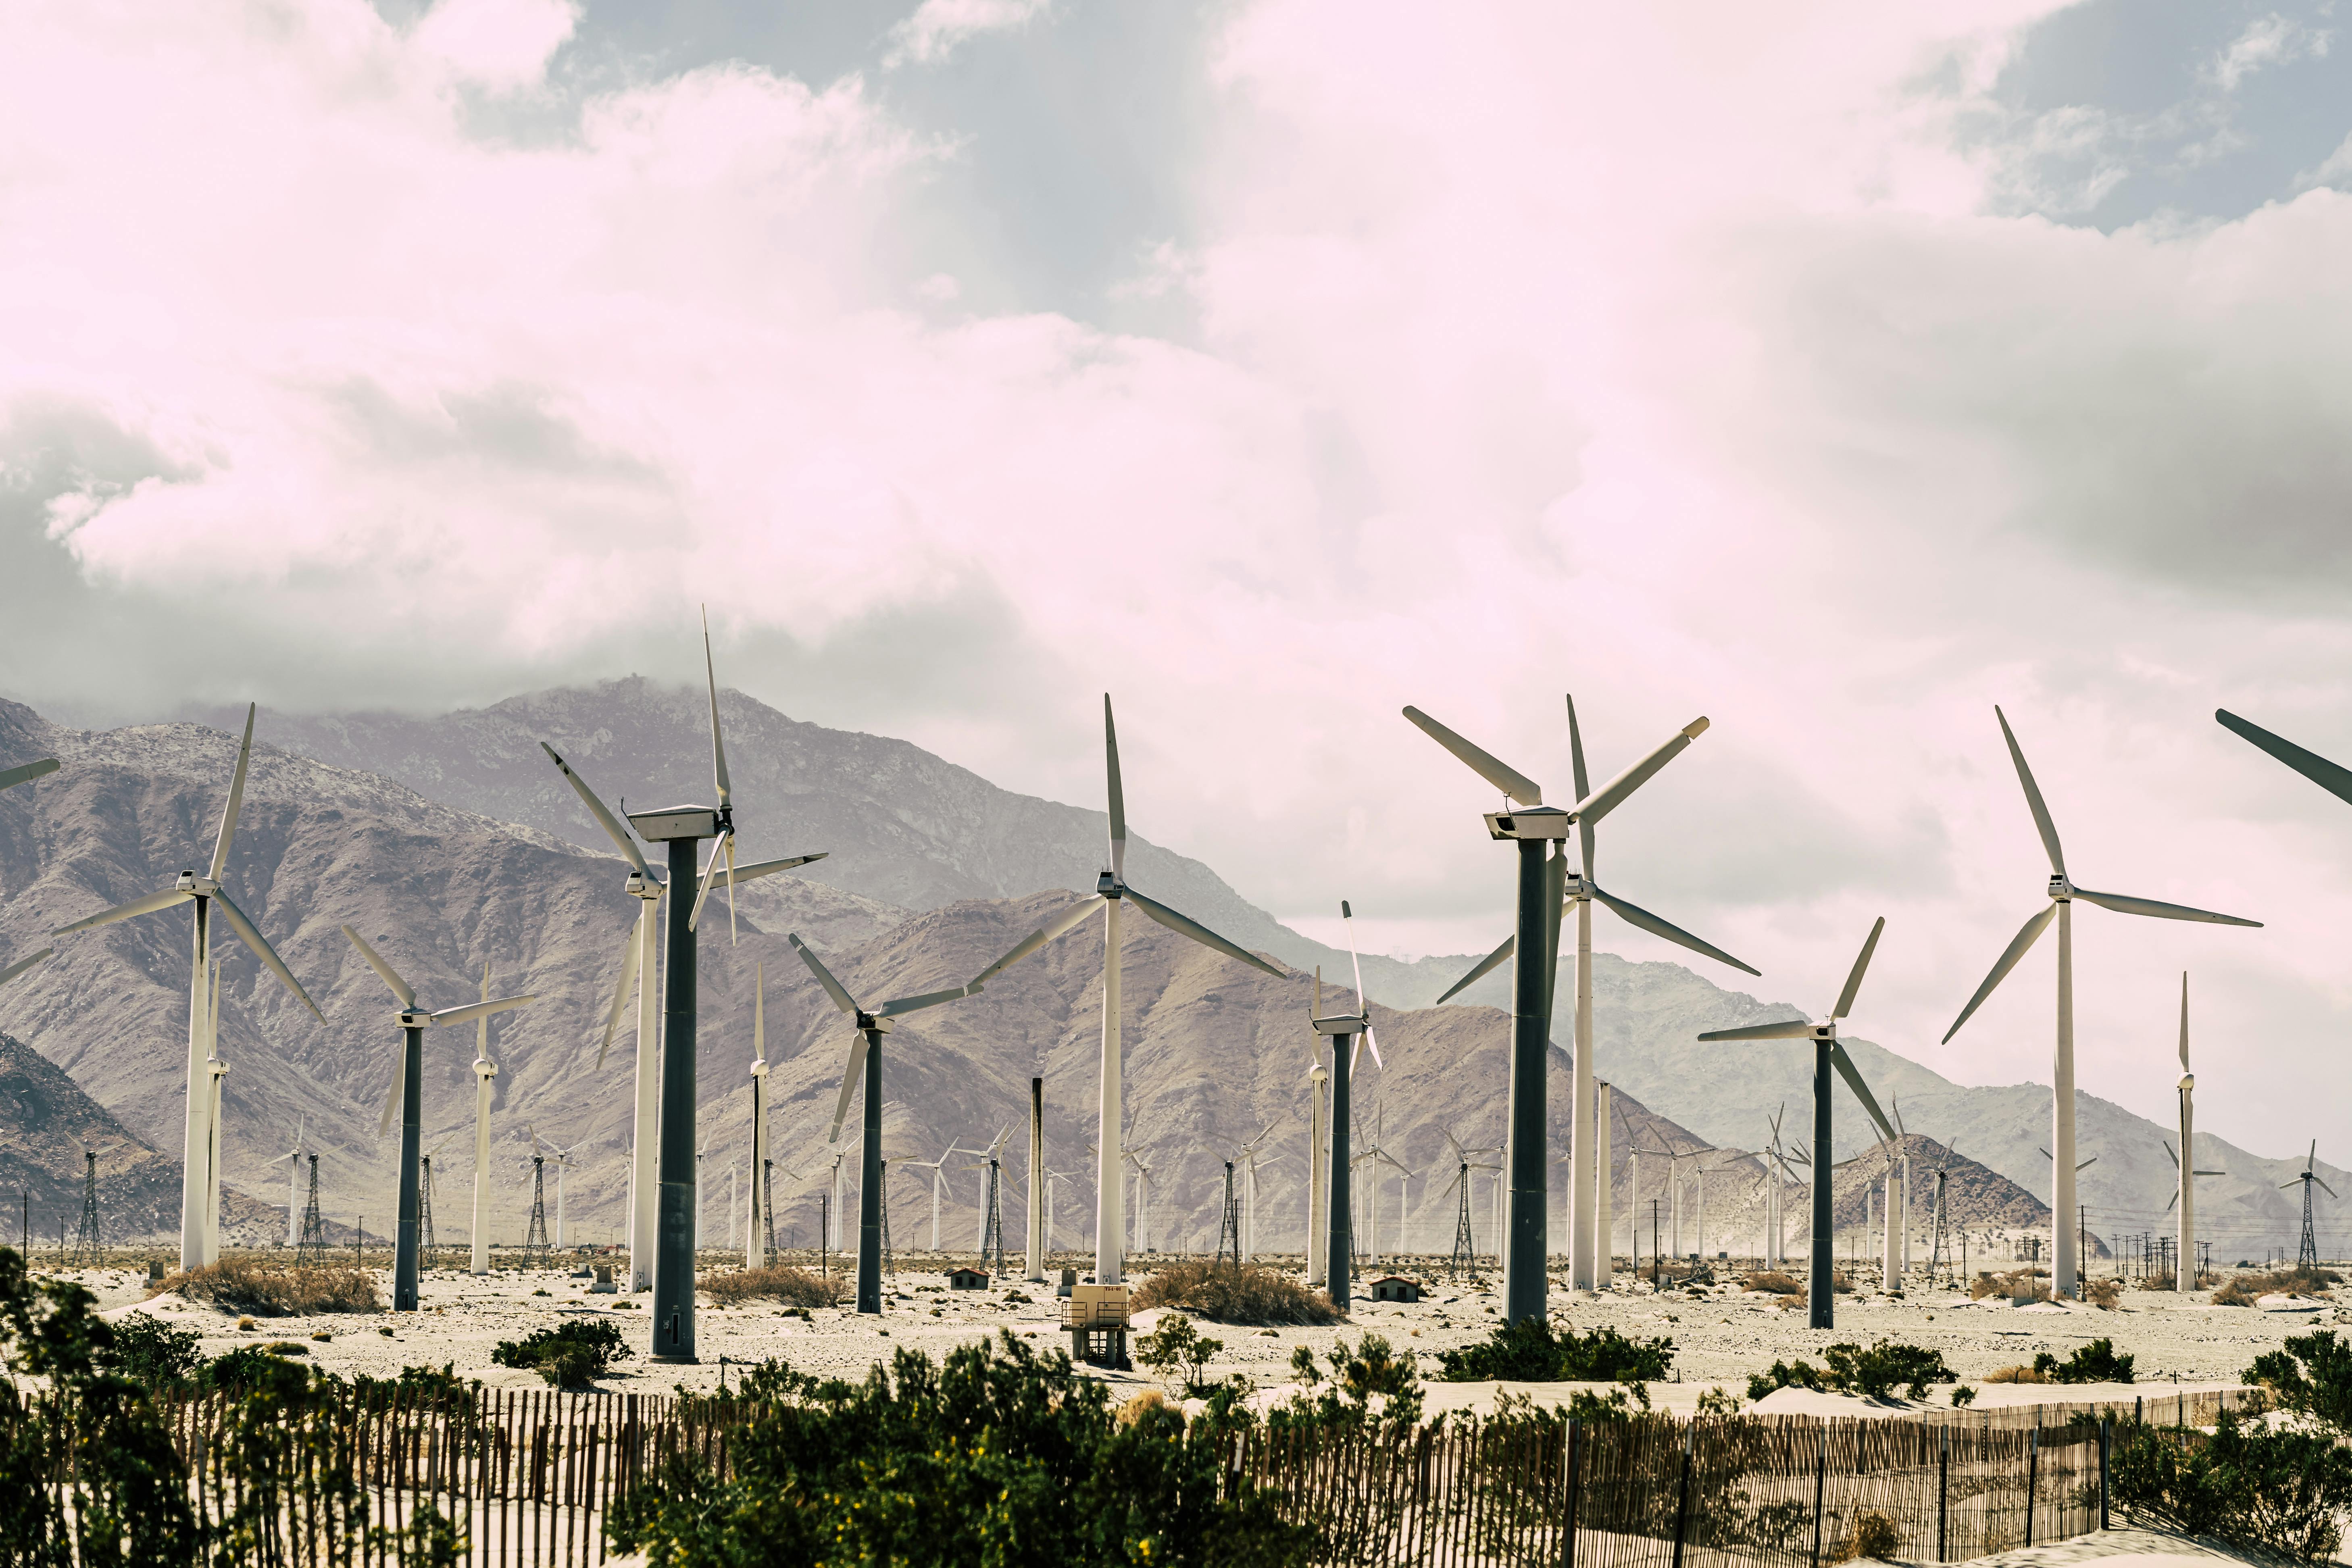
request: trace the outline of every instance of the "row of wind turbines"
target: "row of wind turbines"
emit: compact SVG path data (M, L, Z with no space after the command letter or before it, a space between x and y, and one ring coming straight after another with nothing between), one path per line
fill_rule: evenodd
M1709 728L1699 717L1597 789L1591 788L1572 698L1567 712L1575 805L1548 806L1536 782L1415 707L1403 715L1503 795L1484 819L1493 840L1514 846L1517 917L1513 932L1439 1000L1445 1001L1507 961L1513 961L1509 1121L1501 1149L1506 1316L1512 1321L1545 1314L1549 1237L1546 1076L1559 942L1567 910L1577 915L1568 1221L1569 1284L1589 1291L1610 1275L1606 1087L1595 1075L1590 959L1595 903L1638 928L1754 976L1756 968L1600 887L1594 877L1596 826ZM704 631L715 802L616 815L553 746L541 745L626 862L622 892L638 901L596 1062L602 1068L634 997L637 1005L628 1238L631 1290L652 1292L656 1361L695 1361L697 937L709 897L724 883L733 933L735 884L823 859L824 851L738 865L735 818L706 617ZM1126 875L1127 823L1115 721L1104 698L1108 860L1093 892L1033 931L961 985L867 1004L856 997L796 933L790 944L839 1010L851 1035L830 1137L837 1144L851 1100L864 1090L856 1310L879 1312L885 1040L896 1018L965 998L1101 910L1106 933L1094 1225L1097 1283L1120 1284L1127 1234L1124 1169L1138 1165L1140 1212L1150 1174L1124 1146L1120 925L1126 907L1229 959L1280 979L1286 972L1129 884ZM221 1076L210 928L215 912L314 1018L319 1007L223 887L249 763L255 710L250 708L208 871L56 929L60 937L188 902L194 917L184 1131L183 1268L217 1259ZM1996 716L2051 865L2047 905L2028 920L1943 1037L1948 1042L2053 922L2059 930L2053 1149L2053 1292L2074 1295L2079 1271L2072 1226L2075 1170L2072 910L2077 900L2126 914L2242 926L2260 922L2147 899L2090 890L2070 880L2053 821L2005 715ZM425 1029L477 1024L476 1268L483 1267L481 1208L494 1062L488 1052L488 1018L539 998L488 996L433 1009L357 931L345 925L346 939L394 994L400 1039L379 1133L401 1118L394 1310L416 1307L421 1055ZM1318 976L1308 1024L1330 1051L1311 1050L1310 1213L1322 1220L1309 1269L1345 1307L1352 1236L1351 1094L1361 1048L1381 1061L1351 936L1355 1010L1325 1015ZM1885 1139L1897 1136L1838 1038L1885 924L1875 922L1827 1017L1710 1031L1698 1038L1725 1043L1809 1039L1814 1049L1813 1148L1823 1160L1832 1146L1832 1074L1845 1081ZM2223 711L2219 721L2350 803L2352 773ZM767 1121L763 972L756 981L752 1079L755 1202L763 1203ZM1815 1324L1830 1324L1829 1183L1812 1185L1811 1308ZM1030 1183L1032 1268L1050 1185L1033 1097ZM2193 1257L2193 1162L2181 1162L2182 1257ZM2180 1109L2184 1152L2192 1125L2184 994ZM56 758L0 771L0 790L56 772ZM53 954L52 946L0 971L3 984ZM657 870L639 844L663 851Z

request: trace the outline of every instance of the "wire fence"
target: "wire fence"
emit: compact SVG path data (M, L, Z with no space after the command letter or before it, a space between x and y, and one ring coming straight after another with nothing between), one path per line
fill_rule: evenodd
M1263 1488L1286 1520L1313 1530L1323 1563L1444 1567L1539 1563L1565 1568L1696 1568L1720 1562L1803 1568L1866 1555L1953 1563L2104 1527L2107 1456L2115 1427L2131 1421L2210 1427L2222 1409L2260 1410L2261 1391L2237 1389L2110 1402L1869 1419L1760 1415L1576 1421L1527 1412L1436 1425L1392 1440L1315 1427L1255 1428L1234 1439L1224 1485ZM298 1408L261 1415L230 1396L185 1394L159 1398L200 1520L233 1560L299 1568L373 1568L451 1559L483 1565L597 1564L609 1553L604 1525L616 1501L657 1480L669 1456L691 1455L720 1478L731 1473L730 1437L757 1410L744 1400L511 1391L327 1389ZM73 1446L62 1443L53 1479L64 1517L73 1512ZM48 1405L49 1431L67 1431L72 1413Z

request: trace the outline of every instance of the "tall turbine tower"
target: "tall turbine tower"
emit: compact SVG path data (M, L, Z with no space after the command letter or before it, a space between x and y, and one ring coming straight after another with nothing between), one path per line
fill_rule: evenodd
M1590 1039L1590 901L1594 898L1639 928L1755 973L1717 949L1601 890L1591 880L1591 828L1709 726L1703 716L1589 796L1583 788L1580 740L1574 731L1571 704L1571 744L1580 801L1569 811L1542 805L1541 786L1415 708L1404 708L1404 716L1505 795L1504 809L1485 815L1491 838L1517 844L1517 931L1446 994L1451 995L1508 958L1516 957L1507 1172L1511 1194L1506 1254L1506 1321L1546 1317L1548 1228L1547 1079L1552 996L1563 904L1571 895L1563 841L1580 829L1586 873L1575 882L1580 961L1579 970L1580 1031L1573 1067L1571 1193L1584 1194L1580 1210L1571 1204L1571 1278L1579 1289L1591 1289L1594 1274L1591 1153L1595 1100Z
M218 1249L210 1222L214 1204L209 1180L216 1131L214 1125L215 1087L210 1065L215 1057L210 1028L215 1013L209 994L211 918L215 910L298 1000L323 1025L323 1016L271 946L223 889L249 763L255 710L251 704L207 873L183 870L173 886L59 927L52 934L69 934L186 902L194 905L194 936L184 1127L181 1261L183 1270L215 1262ZM36 763L9 772L27 778L50 770Z
M764 1053L764 962L755 963L754 1053L751 1068L752 1136L751 1156L751 1193L745 1247L745 1267L750 1269L763 1268L772 1225L766 1178L770 1165L769 1148L768 1078L770 1067Z
M474 1171L469 1245L469 1270L475 1277L486 1276L488 1270L490 1186L488 1174L490 1155L489 1119L498 1068L489 1053L489 1014L484 1013L477 1019L477 1056L471 1067L477 1079L475 1103ZM478 1000L484 1003L490 1001L489 963L484 961Z
M2179 1047L2181 1073L2178 1085L2180 1155L2174 1156L2168 1144L2166 1150L2177 1169L2177 1190L2173 1203L2178 1205L2180 1266L2176 1268L2176 1292L2186 1296L2195 1290L2196 1265L2193 1182L2196 1177L2226 1175L2226 1172L2193 1170L2193 1077L2189 1068L2188 975L2183 972Z
M2053 1296L2074 1297L2077 1293L2076 1186L2074 1177L2076 1091L2074 1076L2072 903L2076 898L2121 913L2255 928L2262 922L2136 897L2092 891L2071 883L2053 821L2004 715L1996 706L1996 715L2052 868L2047 890L2050 905L2027 921L1943 1038L1948 1042L2016 965L2055 916L2058 925L2056 1041L2053 1071Z
M1306 1281L1310 1286L1324 1282L1327 1248L1318 1246L1317 1238L1326 1234L1320 1224L1328 1200L1328 1086L1331 1075L1310 1047L1310 1067L1307 1076L1310 1098L1308 1197L1306 1217ZM1316 970L1312 1015L1320 1013L1320 965Z
M420 1008L412 987L347 923L340 928L355 949L401 1003L395 1017L404 1039L379 1126L379 1137L388 1130L396 1110L401 1119L394 1311L413 1311L418 1307L422 1039L425 1027L451 1026L527 1005L536 999L534 995L520 995L434 1011Z
M1843 1078L1885 1139L1895 1139L1895 1129L1878 1106L1839 1039L1839 1023L1850 1013L1885 921L1880 916L1864 944L1837 1002L1827 1019L1814 1024L1801 1020L1749 1026L1703 1033L1696 1037L1704 1042L1809 1038L1814 1044L1814 1111L1809 1288L1810 1324L1816 1329L1833 1328L1832 1258L1830 1169L1832 1151L1832 1070Z
M1175 910L1143 895L1126 882L1124 872L1127 836L1122 782L1110 699L1104 698L1109 866L1099 877L1096 894L1060 914L991 965L965 989L977 994L988 979L1075 927L1098 901L1105 910L1105 978L1097 1164L1096 1281L1103 1286L1121 1283L1125 1229L1123 1211L1123 1055L1121 1046L1121 909L1129 901L1165 928L1278 979L1284 972Z
M706 613L704 633L716 806L688 805L628 814L636 839L667 845L667 887L657 881L628 832L552 748L545 748L634 868L627 890L643 900L637 933L625 949L621 983L604 1036L607 1049L633 983L640 985L632 1209L632 1289L652 1288L652 1359L658 1363L696 1363L694 1279L698 1178L694 1151L698 952L695 936L702 906L723 878L729 890L731 923L736 883L821 859L819 853L738 867L734 855L735 825ZM657 1027L653 1005L654 907L667 889L681 896L670 898L666 937L667 969ZM698 871L698 846L706 837L714 841L707 865ZM690 906L682 896L689 887L696 891Z
M1332 1041L1332 1061L1329 1072L1328 1146L1325 1184L1326 1228L1320 1237L1309 1236L1309 1251L1321 1249L1327 1296L1343 1316L1349 1309L1352 1274L1352 1081L1360 1037L1370 1047L1376 1064L1381 1064L1359 974L1354 1012L1324 1016L1319 970L1310 1001L1310 1027ZM1342 918L1353 959L1352 912L1349 901L1342 900Z
M282 1161L289 1164L289 1184L287 1246L290 1250L298 1242L300 1160L303 1136L307 1126L307 1117L299 1117L298 1121L298 1129L292 1146L286 1153L270 1162L274 1163Z

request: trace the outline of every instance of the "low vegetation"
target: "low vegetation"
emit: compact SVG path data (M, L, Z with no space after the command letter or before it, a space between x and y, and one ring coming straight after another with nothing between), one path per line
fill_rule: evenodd
M1179 1313L1169 1312L1154 1332L1138 1337L1135 1342L1136 1359L1165 1382L1175 1382L1183 1396L1204 1396L1211 1391L1204 1373L1208 1363L1224 1349L1223 1342L1200 1335L1191 1321Z
M2263 1296L2273 1294L2319 1295L2342 1280L2342 1276L2332 1269L2296 1268L2263 1273L2240 1273L2216 1289L2210 1300L2216 1305L2254 1307Z
M2063 1363L2049 1351L2037 1354L2032 1369L2038 1376L2016 1380L2066 1384L2105 1383L2133 1384L2135 1355L2116 1352L2111 1338L2102 1337L2077 1347Z
M1970 1284L1969 1293L1972 1300L1982 1300L1990 1297L2045 1301L2051 1299L2047 1270L2036 1268L2027 1268L2005 1273L1980 1271Z
M2080 1298L2086 1303L2103 1310L2116 1310L2119 1309L2124 1288L2123 1280L2113 1277L2104 1277L2096 1279L2085 1279L2080 1283Z
M1899 1531L1894 1520L1883 1512L1864 1509L1854 1515L1850 1531L1830 1553L1826 1560L1832 1564L1862 1560L1892 1561L1898 1557L1901 1546Z
M492 1360L498 1365L538 1371L548 1383L566 1389L587 1389L610 1372L614 1363L632 1355L615 1325L603 1319L575 1319L551 1328L539 1330L519 1341L503 1341L495 1348Z
M1663 1379L1672 1367L1675 1349L1671 1339L1629 1340L1611 1327L1600 1327L1581 1335L1570 1328L1555 1331L1549 1322L1531 1318L1497 1328L1486 1342L1438 1352L1440 1381L1612 1382L1635 1383Z
M2352 1435L2352 1345L2339 1341L2332 1330L2287 1338L2280 1350L2261 1354L2243 1373L2244 1381L2267 1387L2282 1407L2314 1418L2342 1435Z
M2109 1463L2114 1502L2194 1536L2211 1537L2297 1562L2331 1560L2342 1540L2336 1517L2352 1506L2352 1450L2340 1446L2334 1432L2270 1427L2224 1410L2212 1433L2135 1424L2117 1430Z
M230 1259L171 1275L149 1289L149 1297L170 1292L224 1310L263 1316L295 1316L383 1310L372 1274L342 1264L303 1267L245 1259Z
M1784 1272L1774 1270L1750 1272L1746 1278L1746 1288L1750 1290L1766 1292L1778 1295L1801 1295L1807 1290L1804 1284Z
M1219 1261L1181 1260L1161 1266L1142 1280L1131 1296L1131 1310L1174 1306L1208 1321L1234 1326L1324 1326L1340 1321L1340 1316L1326 1295L1307 1289L1280 1272L1255 1265Z
M1813 1390L1853 1394L1881 1400L1901 1386L1911 1399L1926 1398L1931 1383L1956 1382L1956 1376L1937 1351L1881 1339L1867 1348L1850 1342L1834 1343L1824 1350L1824 1367L1817 1368L1801 1359L1792 1363L1776 1361L1767 1372L1750 1376L1747 1397L1759 1401L1780 1387L1796 1386Z
M803 1310L836 1305L848 1294L847 1282L840 1277L819 1274L793 1266L773 1266L757 1269L746 1269L706 1275L698 1281L697 1289L720 1306L738 1306L752 1300L777 1300Z

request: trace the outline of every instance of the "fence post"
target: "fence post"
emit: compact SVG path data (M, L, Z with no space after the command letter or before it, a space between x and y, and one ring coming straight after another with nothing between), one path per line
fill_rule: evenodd
M1673 1568L1682 1568L1693 1465L1693 1457L1697 1422L1694 1419L1685 1429L1685 1451L1682 1462L1673 1554Z
M2032 1544L2033 1519L2038 1474L2039 1426L2029 1432L2029 1468L2023 1545L2029 1547Z
M1938 1483L1938 1505L1937 1532L1937 1560L1940 1563L1948 1560L1948 1489L1949 1426L1939 1426Z
M1580 1492L1580 1478L1579 1473L1580 1426L1579 1419L1571 1417L1567 1426L1567 1481L1568 1490L1564 1547L1561 1559L1562 1568L1575 1568L1577 1542L1578 1509Z
M1819 1568L1822 1557L1827 1452L1829 1431L1828 1424L1825 1420L1822 1426L1820 1438L1811 1561L1815 1568Z
M2110 1494L2109 1471L2112 1429L2112 1415L2102 1415L2099 1440L2099 1493L2100 1513L2099 1529L2104 1531L2110 1528Z

